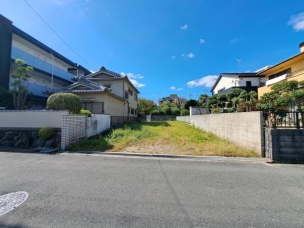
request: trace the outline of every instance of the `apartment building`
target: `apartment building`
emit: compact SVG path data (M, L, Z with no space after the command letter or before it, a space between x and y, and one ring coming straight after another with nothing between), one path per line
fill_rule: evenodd
M9 75L15 70L15 59L20 59L24 60L26 65L33 67L32 75L29 81L25 83L29 91L29 100L28 102L29 108L34 109L45 108L45 104L48 96L45 91L57 90L65 87L73 83L78 78L92 73L87 69L68 59L59 53L13 25L12 21L8 19L0 14L0 45L1 49L0 56L0 87L7 89L9 89L9 84L12 80Z

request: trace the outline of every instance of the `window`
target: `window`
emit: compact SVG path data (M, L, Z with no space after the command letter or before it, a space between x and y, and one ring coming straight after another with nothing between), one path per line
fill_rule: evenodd
M129 89L129 91L128 89L129 95L133 96L133 91Z
M286 69L277 73L273 74L268 77L268 81L269 80L276 78L285 74L287 74L291 73L291 68L287 68L289 69Z
M134 100L137 101L138 97L137 98L137 94L134 94Z
M128 92L125 92L125 98L128 99L129 99L129 95Z
M251 81L246 81L246 87L251 87L252 85L251 86Z

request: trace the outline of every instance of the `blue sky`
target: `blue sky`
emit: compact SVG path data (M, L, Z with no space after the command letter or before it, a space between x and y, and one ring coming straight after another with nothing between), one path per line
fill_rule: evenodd
M40 15L78 54L74 53L33 11L24 0L1 0L0 13L12 21L14 25L73 61L93 71L97 71L103 66L112 71L128 75L141 93L140 97L156 101L160 98L173 94L189 99L197 99L200 94L208 93L219 74L225 72L252 72L267 65L272 65L299 53L299 43L304 42L304 4L302 0L153 0L26 0Z

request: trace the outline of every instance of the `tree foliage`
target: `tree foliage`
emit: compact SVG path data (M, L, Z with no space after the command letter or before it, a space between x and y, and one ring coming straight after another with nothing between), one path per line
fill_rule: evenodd
M185 109L188 110L190 109L190 106L198 106L198 101L193 99L189 99L191 100L186 101L185 105Z
M77 95L70 93L55 93L48 97L47 104L46 108L52 110L68 110L70 114L79 114L82 108L81 100Z
M25 109L26 98L28 93L27 85L25 87L24 83L28 81L31 76L31 72L33 71L33 68L29 66L25 66L24 61L20 59L15 59L16 68L14 71L10 76L12 79L10 85L13 96L13 100L14 108L17 110L21 110Z
M292 101L294 101L297 106L297 110L299 111L303 111L304 107L304 89L302 86L304 85L304 81L300 81L292 80L290 81L284 81L273 85L270 92L263 94L260 99L257 105L260 108L265 111L275 112L279 110L286 110L286 106Z
M145 98L139 98L138 101L138 111L139 115L149 115L152 111L157 110L158 107L157 106L153 100L143 99Z

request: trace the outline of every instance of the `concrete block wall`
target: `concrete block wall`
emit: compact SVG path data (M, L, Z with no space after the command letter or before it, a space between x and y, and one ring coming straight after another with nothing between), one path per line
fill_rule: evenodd
M111 128L111 117L110 115L92 114L90 118L89 116L86 121L87 121L86 128L86 137L90 137L101 133Z
M291 163L304 163L304 129L281 129L265 128L265 153L266 157L271 159L276 162Z
M190 123L196 127L208 132L212 132L220 138L228 140L246 148L256 151L259 155L263 156L263 143L263 129L262 125L263 119L262 112L242 112L240 113L228 113L214 114L200 115L188 117L178 117L177 120L183 119L187 122L190 118Z
M62 115L67 115L69 111L28 111L2 110L4 111L0 111L0 129L39 129L43 127L50 127L60 129L61 127L61 121Z

